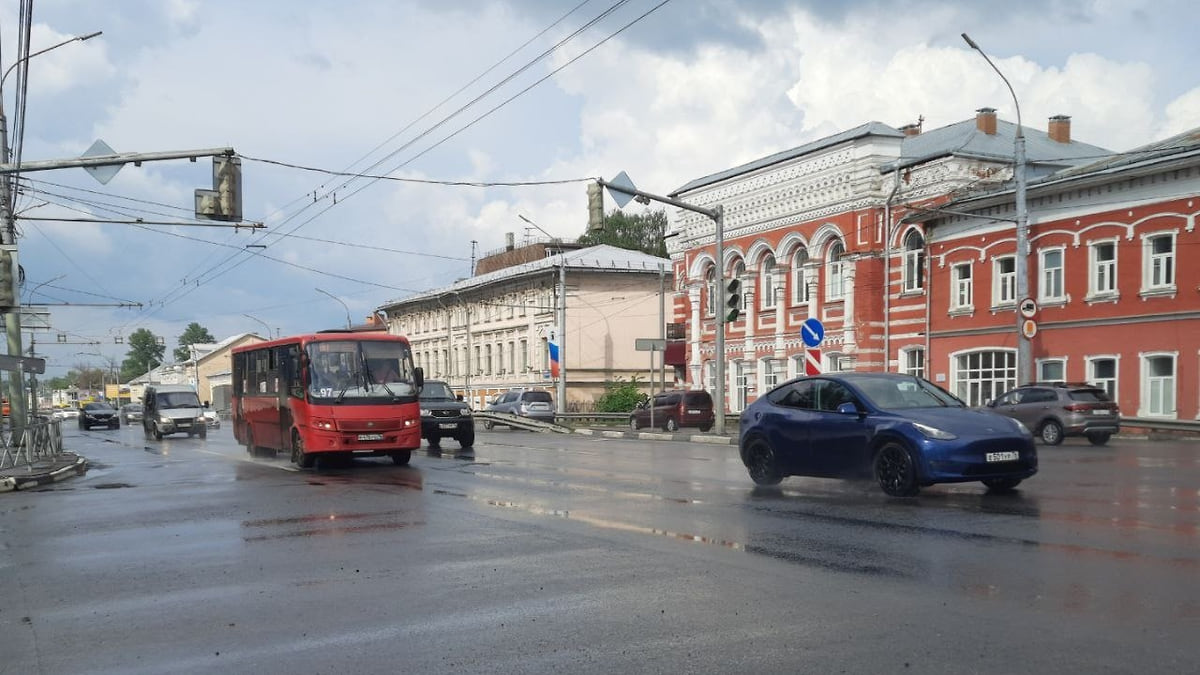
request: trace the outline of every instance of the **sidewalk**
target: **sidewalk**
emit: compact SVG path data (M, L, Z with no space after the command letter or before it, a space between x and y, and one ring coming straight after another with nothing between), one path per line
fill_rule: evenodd
M0 493L32 488L60 481L70 477L85 474L88 467L87 459L72 452L62 452L52 459L36 461L31 465L22 465L0 469Z

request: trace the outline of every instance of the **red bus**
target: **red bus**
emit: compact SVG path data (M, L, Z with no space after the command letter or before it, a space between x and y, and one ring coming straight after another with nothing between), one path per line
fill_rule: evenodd
M421 425L418 394L423 384L423 369L415 367L407 338L378 332L326 331L237 347L232 350L232 419L235 438L250 454L287 452L298 467L310 468L318 456L338 455L390 456L396 464L408 464L412 450L421 447Z

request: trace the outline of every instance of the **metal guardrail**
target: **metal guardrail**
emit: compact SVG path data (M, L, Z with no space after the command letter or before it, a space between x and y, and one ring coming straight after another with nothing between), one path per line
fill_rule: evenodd
M1200 421L1171 419L1126 417L1121 417L1120 422L1122 429L1129 428L1147 429L1154 431L1175 431L1195 433L1200 434Z
M511 427L535 431L541 431L559 433L571 433L571 429L561 425L539 421L506 413L486 412L481 411L473 414L475 421L484 421Z
M24 431L24 438L13 439L9 428L0 429L0 440L3 444L0 448L0 470L18 467L32 466L37 463L56 459L63 451L63 439L61 427L61 420L43 417L35 417L28 422Z

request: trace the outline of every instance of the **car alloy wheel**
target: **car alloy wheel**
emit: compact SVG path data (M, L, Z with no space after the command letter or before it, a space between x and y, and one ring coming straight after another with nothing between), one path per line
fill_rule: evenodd
M875 459L874 466L875 476L882 490L890 496L903 497L915 496L919 491L914 463L907 449L895 442L889 442L879 449Z
M1061 424L1053 420L1047 420L1041 427L1039 434L1044 444L1053 446L1061 444L1063 440L1063 430Z
M747 447L746 462L749 475L754 483L761 486L769 486L778 485L783 477L778 469L774 450L766 440L761 438L754 438Z

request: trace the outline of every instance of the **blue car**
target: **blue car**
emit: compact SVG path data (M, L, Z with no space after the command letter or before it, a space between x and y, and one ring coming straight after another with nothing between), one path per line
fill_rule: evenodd
M964 402L931 383L915 376L884 373L840 373L794 379L776 387L747 407L742 415L739 452L752 480L758 485L776 485L788 475L827 477L873 477L885 493L894 496L915 496L921 487L939 483L979 481L993 491L1008 491L1038 471L1036 448L1030 431L1016 419L968 408Z

